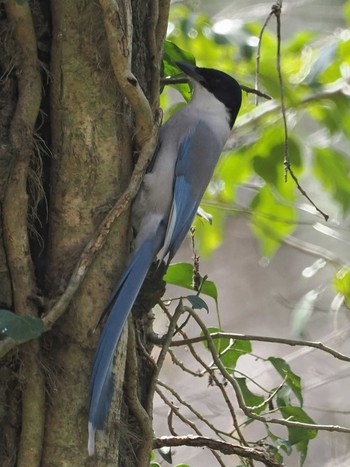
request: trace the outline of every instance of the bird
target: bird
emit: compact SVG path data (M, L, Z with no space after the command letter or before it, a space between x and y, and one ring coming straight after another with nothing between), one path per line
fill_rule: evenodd
M113 395L114 379L112 371L114 355L124 326L148 272L154 260L165 261L168 266L185 238L192 224L203 196L241 107L242 93L239 83L231 76L217 69L199 67L191 63L183 62L176 62L177 67L188 77L192 86L192 96L191 101L170 117L160 128L157 148L132 207L132 225L136 235L134 241L134 251L124 272L113 292L106 308L110 312L104 325L93 361L90 388L90 407L88 429L88 454L93 456L95 449L95 430L103 431Z

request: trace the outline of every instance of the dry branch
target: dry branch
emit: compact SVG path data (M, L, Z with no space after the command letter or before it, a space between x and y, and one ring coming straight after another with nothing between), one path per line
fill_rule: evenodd
M13 0L5 3L5 9L8 20L13 25L13 33L17 49L17 59L16 70L18 89L18 97L15 113L11 123L10 132L10 140L14 159L5 194L2 213L4 236L4 241L12 284L14 308L17 314L24 316L37 316L37 311L31 300L37 290L33 264L30 253L27 218L28 214L28 204L27 184L30 162L33 151L33 133L41 102L41 80L37 56L37 46L29 2L20 3ZM35 467L40 465L45 419L44 415L45 393L44 380L41 367L39 363L39 344L37 340L26 344L21 353L21 361L20 376L23 381L22 390L22 428L17 463L18 467L30 466Z
M275 461L265 451L256 448L252 448L235 445L220 440L216 440L201 436L194 436L189 435L185 436L172 436L156 438L153 443L153 448L158 449L165 446L170 447L186 446L197 447L206 447L213 450L219 451L225 455L235 455L246 458L262 462L264 464L269 467L280 467L283 465Z

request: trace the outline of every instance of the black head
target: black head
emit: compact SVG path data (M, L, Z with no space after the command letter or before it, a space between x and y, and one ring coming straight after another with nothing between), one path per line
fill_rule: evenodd
M207 68L202 68L183 62L177 62L177 66L185 73L194 80L201 84L206 89L210 92L220 101L225 105L229 112L231 117L230 122L232 128L241 106L242 96L241 87L235 79L229 75L219 70Z

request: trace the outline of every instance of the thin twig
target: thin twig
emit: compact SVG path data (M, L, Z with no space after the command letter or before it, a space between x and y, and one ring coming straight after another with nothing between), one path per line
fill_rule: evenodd
M212 380L215 385L220 391L223 398L229 410L230 414L232 418L232 423L236 431L238 436L243 444L247 446L248 444L245 439L242 432L241 432L234 408L227 393L225 386L216 376L215 372L213 370L198 354L192 345L188 343L188 348L191 354L195 360L199 363L201 367L205 369L207 373ZM183 330L179 328L178 332L182 335L182 337L187 341L187 336ZM169 315L165 307L162 306L166 314Z
M255 84L255 88L257 92L257 96L256 97L255 102L256 106L258 104L259 88L260 68L260 56L262 40L263 35L266 27L267 27L268 23L273 15L274 14L272 10L271 10L262 27L259 34L257 51L256 58L256 71Z
M320 342L282 338L253 335L234 333L227 333L219 332L211 334L210 333L211 339L227 339L251 341L282 344L290 346L294 346L311 347L322 351L329 354L338 359L343 361L350 362L350 357L343 354ZM190 338L183 341L181 340L175 340L171 342L171 347L185 346L200 342L205 342L206 340L205 336L197 336L199 337Z
M184 307L185 310L192 316L199 326L207 340L208 348L210 351L214 362L223 376L231 385L235 392L237 401L239 406L246 416L264 423L270 423L290 427L300 428L324 431L335 432L350 433L350 428L337 425L332 425L305 423L283 419L278 419L254 413L251 408L246 406L239 386L235 378L226 370L219 357L210 334L207 328L196 312L191 307Z
M168 351L168 353L170 356L173 364L177 366L184 372L185 372L194 377L202 377L205 375L204 374L198 371L195 371L191 370L184 365L183 362L180 361L173 351L169 348Z
M246 93L250 93L263 98L267 100L272 100L272 97L265 93L257 89L252 88L241 84L240 86L242 90L246 92Z
M273 98L267 94L257 89L256 89L240 84L241 89L247 93L250 93L263 98L267 100L271 100ZM185 84L189 83L189 79L187 78L165 78L161 80L163 86L164 85L170 85Z
M213 424L209 422L206 417L205 417L199 412L189 403L180 396L180 394L171 387L163 382L159 380L158 379L157 384L163 387L168 391L177 399L179 403L185 407L190 411L201 421L211 429L217 436L221 437L222 431L216 428ZM226 433L225 434L226 436L230 436Z
M156 390L157 394L159 395L165 404L169 406L171 415L174 414L185 424L191 427L194 432L199 436L203 436L201 432L195 424L182 414L178 407L177 407L170 401L168 399L158 386L157 385ZM220 457L216 451L217 450L210 449L211 452L218 462L222 467L225 467L225 465L220 458Z
M150 382L148 389L148 399L147 410L150 415L153 413L153 407L154 393L156 389L157 382L159 374L163 365L168 349L171 344L174 334L177 323L182 313L182 303L180 299L179 305L176 308L174 314L170 320L167 333L165 337L163 346L157 360L156 368L152 375L152 379Z
M287 183L287 174L290 174L298 190L323 217L327 221L329 217L325 212L321 210L309 196L305 190L300 184L291 166L289 154L289 142L286 109L285 101L283 77L281 69L281 20L282 0L277 0L275 4L271 6L271 10L263 25L259 35L259 39L257 51L256 64L257 71L256 72L256 90L259 86L260 66L260 53L263 33L269 21L273 15L276 17L277 31L277 48L276 67L278 76L280 92L281 108L282 117L284 132L284 158L285 180ZM256 99L256 105L257 103L257 97Z

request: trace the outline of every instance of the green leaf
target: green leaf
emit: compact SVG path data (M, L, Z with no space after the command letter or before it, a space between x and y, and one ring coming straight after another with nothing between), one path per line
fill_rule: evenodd
M347 22L348 25L350 25L350 3L348 0L344 5L344 17Z
M348 211L350 207L350 185L349 181L350 161L348 157L343 155L342 153L331 148L327 147L328 148L314 148L314 172L325 188L331 195L342 207L344 213Z
M169 40L165 40L163 48L163 56L164 72L165 76L172 76L179 73L179 69L176 64L176 62L186 62L196 66L195 58L192 53L183 49L178 46L173 42Z
M269 438L273 441L273 445L277 450L278 452L281 448L288 455L290 455L292 451L292 446L289 441L284 439L277 436L269 430L268 431L267 429Z
M163 278L168 284L172 284L192 290L194 290L193 285L193 265L189 263L177 263L169 265L167 272ZM203 294L211 297L217 302L218 298L218 294L216 286L214 282L205 279L201 289L201 294Z
M177 67L176 62L181 61L196 65L194 56L189 52L184 50L179 47L174 43L168 40L164 41L163 66L163 71L165 76L176 76L183 72ZM189 84L180 84L172 85L182 94L186 101L190 100L191 94L191 90Z
M276 395L276 400L278 408L279 407L287 406L291 405L291 398L292 392L289 386L283 385Z
M336 291L344 296L345 302L348 307L350 307L350 268L345 266L338 271L333 279L333 286Z
M265 186L259 190L258 194L252 199L251 207L253 211L250 219L252 231L256 236L259 241L261 252L263 256L270 257L274 254L284 238L290 234L295 230L296 214L295 208L289 205L279 202L269 186ZM287 184L293 183L290 179Z
M212 217L212 224L209 224L198 216L196 216L194 223L196 243L201 254L201 256L205 257L211 254L223 241L224 227L224 222L226 218L226 213L221 208L205 205L205 200L212 198L206 194L203 201L206 210ZM207 192L211 189L212 183L211 183Z
M314 420L300 407L294 406L286 406L284 407L280 407L279 409L284 419L288 419L288 420L302 423L315 424ZM297 426L295 427L288 427L289 439L288 439L291 445L295 445L301 441L314 439L318 435L318 430L313 428L308 429L301 427Z
M209 311L209 310L208 306L204 300L200 297L197 295L190 295L185 297L190 302L193 309L202 309L204 308L208 313Z
M302 467L306 459L309 441L306 438L295 445L296 448L299 453L299 463L300 467Z
M285 381L285 384L290 387L293 392L299 401L301 406L303 405L303 399L301 389L301 378L293 372L287 362L281 358L269 357L268 359L277 371Z
M225 349L229 348L233 341L232 339L224 337L221 338L213 339L213 344L215 348L218 355L220 355ZM208 330L209 334L214 334L222 332L223 331L219 328L213 327L209 327ZM207 341L203 341L203 345L208 349L208 346ZM205 335L201 331L201 336Z
M299 454L299 462L300 466L302 466L306 458L308 446L309 441L317 436L318 430L312 428L308 429L298 426L294 427L287 427L288 431L288 441L291 445L295 445L296 448ZM301 423L315 424L314 420L300 407L292 406L286 406L284 407L280 407L279 409L284 419Z
M256 156L253 160L253 165L255 172L267 182L275 186L282 196L288 195L285 198L290 199L291 192L285 190L286 186L284 178L284 167L283 162L285 151L285 144L282 131L276 132L275 128L272 130L267 130L264 134L263 141L259 141L256 146ZM301 165L301 153L299 144L297 140L291 136L288 138L288 146L291 163L293 170L296 174L300 173Z
M38 337L42 334L44 330L44 326L42 320L38 318L25 316L20 316L8 310L0 309L0 334L5 335L11 338L17 342L22 343L27 341Z
M170 447L165 446L158 449L159 453L164 460L170 464L172 463L172 452Z
M262 396L257 395L250 391L250 390L247 386L247 382L246 378L236 377L236 380L239 386L243 396L245 404L249 407L254 407L259 405L263 403L264 401L264 397ZM259 413L264 410L264 406L263 406L255 411L257 412L255 413Z
M239 340L223 337L221 338L213 339L213 343L217 353L222 363L228 371L232 372L234 369L238 360L241 356L251 352L252 349L250 341L244 340ZM222 331L218 328L214 327L210 327L208 330L210 334L214 334ZM206 341L202 342L207 349L208 345ZM203 333L200 334L203 336Z

